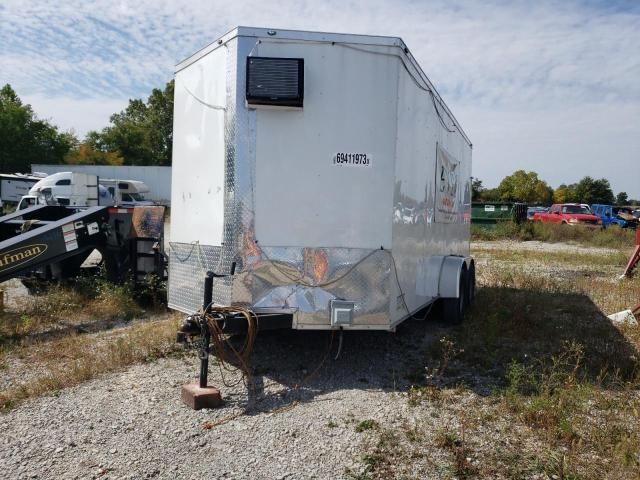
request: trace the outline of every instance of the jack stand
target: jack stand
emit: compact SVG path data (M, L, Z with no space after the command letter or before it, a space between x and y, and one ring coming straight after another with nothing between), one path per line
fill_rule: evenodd
M219 389L207 385L208 377L208 364L210 337L210 332L205 316L212 303L213 272L208 272L205 278L204 289L203 316L200 320L200 324L202 340L198 353L200 360L200 367L199 384L193 383L182 385L181 397L184 403L195 410L199 410L203 408L214 408L223 404Z

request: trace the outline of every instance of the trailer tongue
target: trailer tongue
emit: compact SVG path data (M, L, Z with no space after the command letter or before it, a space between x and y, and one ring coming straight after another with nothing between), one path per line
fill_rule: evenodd
M46 280L62 280L78 275L81 266L94 249L102 254L108 279L119 282L132 274L135 281L147 273L156 273L163 277L164 257L162 253L163 207L140 207L128 209L121 209L98 206L79 209L60 206L39 205L0 217L0 282L17 277L33 276Z

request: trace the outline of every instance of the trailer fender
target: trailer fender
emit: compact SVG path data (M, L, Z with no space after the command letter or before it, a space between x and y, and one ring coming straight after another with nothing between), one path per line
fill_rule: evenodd
M460 295L460 278L467 270L467 266L468 260L463 257L451 256L443 257L439 278L438 292L440 298L458 298Z

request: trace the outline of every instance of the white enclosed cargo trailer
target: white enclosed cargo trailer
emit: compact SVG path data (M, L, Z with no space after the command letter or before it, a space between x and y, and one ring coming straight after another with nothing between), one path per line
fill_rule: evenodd
M470 213L471 142L400 38L238 27L177 65L175 85L171 225L169 279L169 306L189 314L202 307L204 278L207 271L226 276L213 279L213 301L220 306L242 305L259 314L289 314L293 329L370 329L393 330L400 322L442 297L447 314L456 321L474 293L475 267L469 255Z
M23 196L27 195L30 189L39 181L44 177L25 174L2 174L0 177L0 198L2 203L11 204L17 204Z
M29 191L21 200L18 206L18 210L34 205L92 206L103 205L112 205L116 202L106 188L98 184L98 176L90 174L71 172L58 172L45 177L33 185Z

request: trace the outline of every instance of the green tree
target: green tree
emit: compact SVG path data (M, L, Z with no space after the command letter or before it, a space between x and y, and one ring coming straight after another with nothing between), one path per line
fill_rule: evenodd
M601 179L595 180L589 176L586 176L575 185L576 202L591 204L612 204L616 201L612 190L610 186L609 181L603 178Z
M23 104L17 94L10 85L6 84L0 91L0 172L29 172L31 163L62 163L65 156L77 140L71 133L60 133L56 127L51 125L46 121L38 119L30 105Z
M627 204L629 200L626 192L622 191L621 193L620 191L616 197L616 204L620 206L628 205Z
M111 116L109 125L100 132L93 131L88 133L84 142L96 151L107 152L114 152L124 159L125 164L134 165L170 165L172 149L174 80L166 84L164 90L154 89L146 102L140 99L131 99L126 109Z
M481 180L477 178L473 178L472 181L472 201L480 201L482 197L482 194L485 190L484 186L483 188L482 180Z
M532 204L547 204L552 201L553 191L546 182L538 178L537 172L526 172L523 170L518 170L511 175L504 178L497 188L497 192L501 201L520 201Z
M578 201L575 184L568 185L562 184L553 192L553 203L574 203Z

